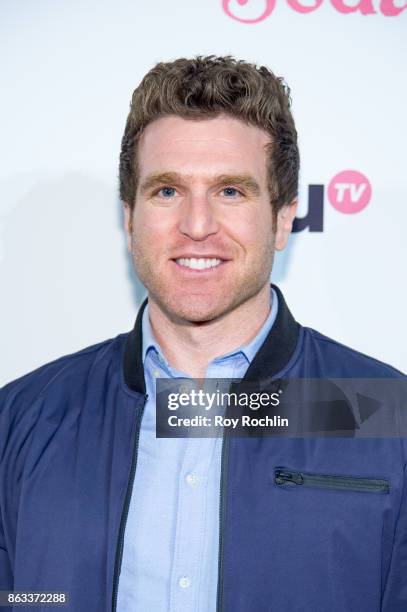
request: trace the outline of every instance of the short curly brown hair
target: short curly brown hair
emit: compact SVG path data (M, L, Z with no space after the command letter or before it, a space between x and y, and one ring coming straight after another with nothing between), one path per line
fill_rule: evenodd
M291 111L290 89L281 77L277 77L265 66L258 67L254 64L228 56L219 57L212 55L196 57L192 59L180 58L170 62L160 62L147 73L133 93L129 112L121 144L119 174L121 199L134 209L138 180L137 147L142 132L149 123L162 116L175 115L188 119L199 119L212 118L222 113L241 120L265 130L270 136L268 148L268 188L275 215L283 205L292 201L298 195L299 155L297 140L297 133Z

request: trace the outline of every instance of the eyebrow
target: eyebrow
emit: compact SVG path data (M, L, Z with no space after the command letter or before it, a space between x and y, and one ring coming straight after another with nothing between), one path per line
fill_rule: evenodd
M217 186L235 185L243 187L253 196L259 196L261 192L258 182L249 174L221 174L208 179L208 182ZM161 185L179 185L183 183L185 179L190 178L192 175L185 175L184 177L178 173L174 172L159 172L148 175L141 185L140 188L141 193L144 194L154 187Z

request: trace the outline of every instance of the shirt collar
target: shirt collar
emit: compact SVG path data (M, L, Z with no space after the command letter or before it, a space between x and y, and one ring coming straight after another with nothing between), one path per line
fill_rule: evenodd
M281 291L277 285L272 285L278 297L278 310L276 319L268 335L256 354L245 374L245 380L263 380L266 375L268 381L277 376L287 367L296 353L298 345L302 336L302 326L296 322L287 305ZM146 298L139 309L133 329L125 335L123 351L123 373L124 381L129 390L141 394L146 394L142 356L142 316L147 303Z
M269 333L277 316L278 310L278 299L276 291L270 285L270 310L266 320L257 334L251 341L223 355L216 358L215 361L224 360L240 353L242 353L250 365L261 345L262 345ZM166 362L160 346L155 337L150 323L148 302L142 316L142 359L144 365L147 354L150 349L154 350L162 361Z
M251 363L259 349L265 340L273 325L278 313L278 299L277 294L274 289L270 286L270 310L267 318L260 330L250 342L240 348L246 357L249 363Z
M149 314L149 309L148 302L143 312L142 323L142 358L144 365L147 353L150 349L154 349L159 356L163 357L161 349L153 333L150 321Z

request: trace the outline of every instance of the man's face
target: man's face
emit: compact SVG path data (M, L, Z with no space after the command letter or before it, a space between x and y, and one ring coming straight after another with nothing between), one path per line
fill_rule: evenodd
M138 276L149 292L149 296L171 319L194 322L212 321L230 312L268 287L274 251L285 247L295 210L295 205L285 206L274 225L267 183L265 145L270 141L267 133L238 119L221 115L215 118L200 120L188 120L175 116L167 116L156 120L147 126L139 142L138 155L139 177L134 212L125 204L125 223L129 246Z

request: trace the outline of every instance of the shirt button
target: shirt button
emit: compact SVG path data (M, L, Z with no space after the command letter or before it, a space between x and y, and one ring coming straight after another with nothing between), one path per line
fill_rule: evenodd
M188 485L193 486L197 483L198 479L195 473L190 473L186 475L185 479Z
M191 582L188 576L184 576L180 578L179 582L179 586L182 588L187 588L189 587Z
M154 370L153 373L154 377L159 377L160 375L160 371L158 370Z

